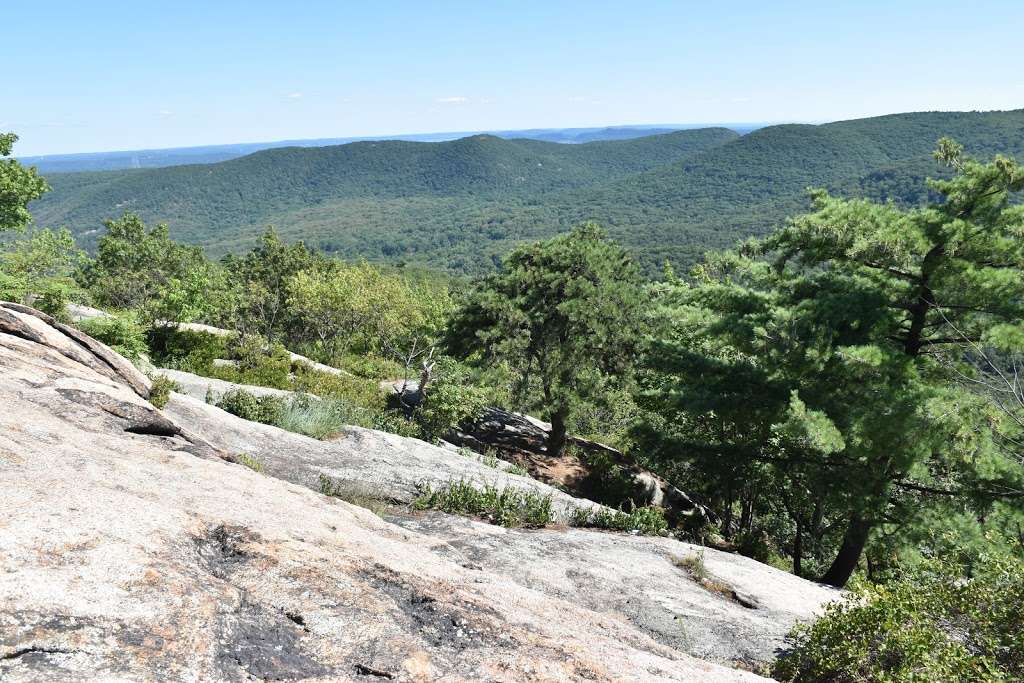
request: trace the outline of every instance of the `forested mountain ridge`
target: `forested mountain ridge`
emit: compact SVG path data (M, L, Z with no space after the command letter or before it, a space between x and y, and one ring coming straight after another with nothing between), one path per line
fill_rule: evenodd
M744 123L680 125L631 125L579 128L558 128L422 133L334 138L295 139L264 142L209 145L171 148L20 156L19 161L27 166L35 166L41 173L64 173L164 167L193 164L211 164L252 154L263 150L290 147L304 148L334 146L362 141L394 140L428 142L442 142L480 134L487 134L506 139L524 138L569 144L576 144L602 140L623 140L683 130L713 127L726 127L741 133L756 129L764 124Z
M39 224L68 226L79 235L97 229L102 221L130 209L150 221L167 221L175 237L202 245L215 255L248 247L267 224L273 224L287 239L303 239L330 252L379 260L416 262L457 272L478 272L488 269L513 243L552 235L586 219L604 224L612 235L634 249L649 269L668 259L684 267L708 249L726 246L745 235L765 233L788 215L807 208L805 188L819 185L840 193L916 203L924 199L922 177L942 174L929 155L939 137L954 136L974 155L1024 154L1024 110L1001 112L933 112L902 114L816 125L769 126L741 136L727 129L687 130L626 140L571 145L480 135L447 142L360 142L332 147L273 149L217 164L115 172L49 175L53 191L31 206Z

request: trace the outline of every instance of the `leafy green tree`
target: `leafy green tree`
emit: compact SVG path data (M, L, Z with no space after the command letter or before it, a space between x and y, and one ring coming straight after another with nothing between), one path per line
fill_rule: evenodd
M227 282L223 273L207 260L199 247L184 245L170 240L168 226L161 224L149 230L137 215L126 213L119 219L105 222L106 232L99 240L95 259L84 267L79 277L99 304L125 310L139 310L148 321L187 322L205 318L225 305Z
M610 388L626 380L642 335L643 290L636 265L623 249L606 238L602 230L593 224L585 224L564 235L517 248L504 259L502 272L484 279L455 317L448 334L448 344L454 353L483 363L506 364L518 377L517 393L519 400L543 409L552 426L548 452L561 455L565 446L568 421L582 402L601 402Z
M1024 597L1024 561L1005 552L988 553L975 565L961 563L955 554L935 557L883 586L861 585L847 597L828 606L824 615L812 624L798 626L790 636L792 648L775 666L772 674L777 680L790 682L861 681L866 683L902 681L1018 681L1024 679L1024 618L1019 607ZM1012 548L1010 539L993 538L992 547Z
M22 230L32 219L27 207L30 202L40 197L49 190L49 186L43 178L38 175L34 167L27 168L11 157L14 143L18 140L17 134L9 133L0 133L0 232L11 230Z
M997 446L992 427L1000 418L986 402L956 386L948 370L974 371L964 360L963 344L1019 340L1024 310L1024 207L1010 203L1011 194L1024 188L1024 173L1014 161L1001 157L985 164L965 158L957 144L943 139L935 156L956 171L953 179L929 182L942 201L914 211L814 192L815 212L798 218L761 243L746 244L739 252L714 257L696 271L697 281L668 296L674 300L675 330L654 344L649 362L653 371L645 401L663 417L662 453L669 458L685 452L697 471L756 489L750 499L788 497L799 545L808 524L837 530L839 548L821 580L843 586L855 570L872 530L905 524L914 518L918 494L962 501L980 514L998 498L1019 495L1020 465Z
M271 341L295 332L296 322L288 303L290 281L299 272L322 266L326 260L321 254L311 251L301 242L289 245L283 242L271 227L262 235L258 246L241 258L227 257L223 262L240 287L240 294L234 314L234 325L241 334L259 334Z
M0 298L36 306L58 317L64 317L66 304L69 300L82 298L83 294L73 278L73 273L86 256L76 246L73 236L66 230L58 231L44 229L33 231L9 244L0 255Z

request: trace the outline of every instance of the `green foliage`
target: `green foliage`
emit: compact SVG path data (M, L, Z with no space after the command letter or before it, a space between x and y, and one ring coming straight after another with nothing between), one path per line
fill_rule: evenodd
M215 402L216 406L240 418L273 426L289 431L322 440L342 433L347 425L374 427L378 415L361 406L339 398L324 398L303 394L297 394L289 398L270 395L258 396L243 389L232 389Z
M386 409L386 397L380 389L377 380L367 380L363 378L334 374L316 370L303 363L296 363L293 367L293 376L290 388L294 391L311 394L326 399L338 399L360 407L367 412L376 414ZM351 423L366 426L362 421Z
M336 481L323 474L319 474L319 492L323 495L338 498L352 504L368 509L379 516L387 512L389 505L386 495L379 491L368 487L363 482L356 482Z
M252 246L251 226L274 224L286 229L288 240L304 239L328 252L355 258L361 254L379 260L422 260L425 253L433 266L491 264L492 248L479 249L480 235L502 250L517 240L543 237L552 234L520 234L520 216L532 224L531 207L540 198L623 177L686 158L712 146L737 138L737 133L724 129L681 131L640 139L571 145L525 140L508 140L482 135L444 143L366 142L323 148L269 150L220 164L133 171L52 175L59 198L35 205L34 210L50 223L98 224L127 196L142 215L172 220L181 238L191 242L220 241L219 252ZM545 224L566 226L580 219L575 217L557 218ZM450 260L452 243L459 253Z
M148 350L146 330L133 313L129 312L122 312L105 317L99 317L82 320L78 324L79 329L94 338L102 342L121 355L134 362L139 360Z
M472 483L460 480L436 490L427 485L422 485L420 494L413 503L414 509L436 509L451 513L467 514L484 518L493 523L508 527L543 527L552 521L551 497L509 487L500 490L490 484L477 489Z
M292 362L288 351L279 343L270 344L266 339L258 335L251 334L234 337L228 345L228 357L236 362L235 366L214 367L209 375L232 382L290 390Z
M664 535L667 531L668 525L662 508L655 506L632 506L629 512L609 509L604 507L591 510L580 508L574 510L569 520L572 526L597 528L627 532L634 532L645 535Z
M152 405L158 409L162 409L167 405L172 391L177 391L181 388L176 382L163 375L150 376L151 386L149 400Z
M146 333L151 359L157 366L181 370L207 376L212 372L214 359L228 357L228 341L225 337L207 332L185 329L174 326L161 326L150 328Z
M28 208L28 204L42 196L50 189L46 181L38 175L34 167L27 168L21 165L17 159L11 158L14 143L18 140L17 134L9 133L0 133L0 232L12 230L21 230L33 220Z
M825 615L812 624L800 626L790 636L792 651L778 662L772 674L780 681L806 682L833 681L895 682L910 681L1015 681L1024 678L1024 618L1020 609L1024 595L1024 561L1004 555L988 555L970 569L950 560L931 560L883 586L864 584L843 600L827 606Z
M923 112L823 124L770 126L742 136L723 129L690 130L621 141L569 145L479 136L445 143L365 142L326 148L271 150L218 164L146 170L50 175L54 190L32 205L34 213L47 224L68 224L85 233L113 215L120 203L131 199L133 209L150 220L171 220L177 238L206 246L215 254L245 251L258 240L252 226L277 225L288 241L302 240L331 254L380 262L421 264L455 273L483 274L492 270L503 255L522 242L549 238L584 220L598 220L617 241L632 249L647 272L654 275L668 259L682 272L709 250L726 248L742 237L763 234L806 207L805 187L822 186L843 194L918 206L931 196L923 180L936 172L929 155L940 136L954 136L978 154L1024 154L1024 111L1002 112Z
M258 473L262 473L264 468L262 462L257 458L246 453L242 453L235 456L235 461Z
M85 256L77 247L70 232L66 230L55 231L40 228L6 244L0 254L0 298L33 306L60 319L65 317L66 304L70 301L83 300L84 294L73 279L73 273Z
M524 467L516 463L513 463L504 470L509 474L531 478L529 471Z
M560 454L564 446L567 423L581 403L601 403L609 390L626 380L642 333L642 290L637 268L623 249L607 239L602 231L593 224L585 224L562 236L516 249L503 262L503 272L484 279L455 317L448 335L448 344L453 353L487 364L507 364L518 378L518 400L543 409L552 423L551 452Z
M120 219L105 221L106 231L98 242L95 259L84 266L77 277L99 305L122 309L135 309L149 322L189 322L202 319L227 306L228 294L225 274L205 258L201 249L177 243L170 239L167 226L162 224L148 230L142 220L135 214L125 213Z
M341 434L348 425L371 427L376 415L362 407L337 398L319 399L304 395L298 395L286 403L275 425L285 430L306 435L318 439L324 439Z
M471 384L469 370L450 358L443 358L438 360L434 368L434 379L429 386L426 397L413 411L413 418L420 428L424 440L434 442L445 437L449 432L461 424L478 416L488 403L486 394L484 390Z
M301 271L325 266L327 260L320 254L309 249L301 242L289 245L284 243L273 229L268 229L261 237L257 246L241 258L229 257L224 259L224 265L239 289L232 318L234 329L244 336L257 335L273 341L284 334L288 326L293 324L295 312L289 309L289 282ZM324 292L317 292L318 296L323 296Z
M280 423L288 403L281 397L270 395L258 396L240 389L234 389L225 393L215 404L219 408L245 420L271 425L276 425Z
M913 211L814 192L815 212L797 218L763 242L743 244L736 252L715 255L695 270L693 283L667 286L660 293L664 325L649 353L644 405L664 418L641 429L637 441L667 462L686 454L685 479L705 487L724 521L726 535L740 530L751 541L768 532L792 558L798 574L805 552L819 565L836 553L823 579L840 585L848 579L873 531L889 533L914 521L930 491L952 505L983 514L1002 491L1018 490L1022 469L996 445L994 431L1001 419L991 406L955 386L950 370L965 376L975 372L964 360L967 349L1002 324L1018 324L1024 313L1024 211L1009 198L1024 187L1024 171L1002 156L987 165L964 158L953 144L943 142L938 155L955 169L953 178L930 183L942 201ZM740 511L740 524L731 525L733 511Z

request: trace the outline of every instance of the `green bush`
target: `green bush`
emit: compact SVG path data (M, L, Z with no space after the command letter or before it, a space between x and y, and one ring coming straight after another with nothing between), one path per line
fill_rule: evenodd
M172 391L176 391L181 388L176 382L162 375L150 376L151 382L151 386L149 400L152 405L158 409L162 409L167 405Z
M365 409L340 399L319 399L306 395L299 395L286 402L275 426L318 439L324 439L341 433L347 425L370 427L373 425L374 415Z
M331 365L342 368L359 377L375 380L375 383L387 378L396 378L400 376L403 370L401 365L393 360L370 353L364 354L346 353L332 359Z
M78 327L85 333L102 342L121 355L134 362L147 352L148 348L145 329L132 312L126 312L106 317L100 317L83 320L78 323Z
M367 411L375 414L384 410L386 406L386 395L380 389L377 380L372 381L362 378L334 374L317 370L302 362L294 364L291 387L293 390L314 395L326 399L337 399L345 401L352 405L361 407Z
M258 459L245 453L241 453L236 456L236 462L245 466L258 473L263 473L263 463Z
M246 384L283 389L290 389L292 363L288 351L279 343L269 344L266 339L258 335L246 335L236 339L228 346L228 357L238 362L236 367L222 367L214 368L213 375L226 380Z
M151 329L145 334L152 361L158 366L176 369L208 376L213 368L213 359L227 357L227 338L207 332L196 331L161 325Z
M772 674L779 680L788 682L853 681L868 683L915 681L1024 681L1024 561L1004 556L983 556L967 577L964 568L948 561L929 560L886 585L863 585L842 601L830 604L822 617L812 624L798 626L790 635L792 651L777 663Z
M662 508L655 506L634 507L628 512L603 508L591 511L582 509L578 509L573 512L569 522L572 526L597 528L629 532L635 532L645 535L662 535L667 531L668 525Z
M426 399L413 411L413 417L419 426L424 440L436 442L462 423L475 417L483 410L487 403L485 391L470 384L469 371L463 366L450 358L443 358L437 361L434 371L435 379L428 388Z
M501 490L489 484L477 489L470 483L461 480L436 490L428 485L421 485L421 493L413 502L414 509L437 509L445 512L466 514L481 517L493 523L508 527L543 527L552 521L551 497L507 487Z
M227 392L216 402L216 406L236 416L246 420L272 425L278 425L286 408L286 400L276 396L258 396L240 389L236 389Z

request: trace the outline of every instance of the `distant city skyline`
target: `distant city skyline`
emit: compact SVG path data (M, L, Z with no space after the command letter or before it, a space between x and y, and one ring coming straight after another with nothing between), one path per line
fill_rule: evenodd
M909 111L1014 109L1024 107L1024 77L1017 62L998 53L1015 45L1024 22L1024 3L1006 0L976 2L863 0L856 3L738 2L725 6L671 2L525 2L510 6L454 1L434 4L400 1L361 6L323 1L284 4L266 1L203 3L191 0L164 6L104 0L86 3L55 0L41 9L24 3L5 8L7 31L0 55L9 68L0 98L0 130L19 134L18 156L157 149L293 140L470 131L650 124L821 122Z

